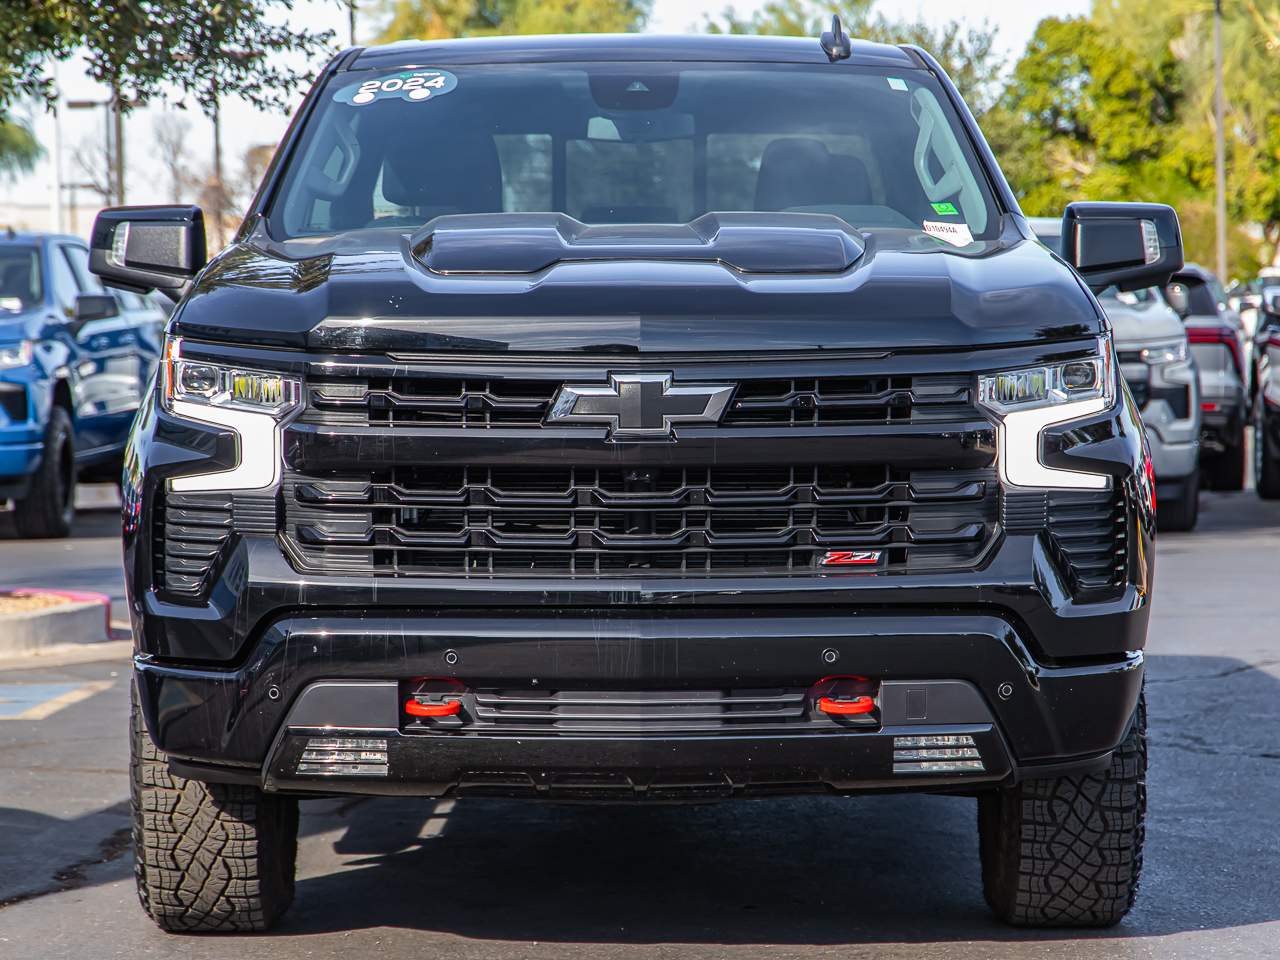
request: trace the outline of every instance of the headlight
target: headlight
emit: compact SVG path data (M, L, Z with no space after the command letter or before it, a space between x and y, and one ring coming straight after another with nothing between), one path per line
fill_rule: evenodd
M1109 399L1114 382L1109 370L1109 348L1095 356L1049 365L983 376L979 378L979 401L997 414L1093 399Z
M162 377L162 405L173 416L217 426L234 432L237 444L237 463L229 469L173 477L168 483L176 492L253 491L273 488L280 480L282 419L299 404L301 381L276 372L245 369L239 366L183 358L181 338L166 339Z
M1141 360L1150 365L1159 365L1186 361L1188 354L1188 343L1185 337L1156 343L1142 349L1139 353Z
M0 345L0 368L12 368L26 366L31 363L33 354L32 343L29 339L20 342Z
M170 338L166 343L163 385L163 396L166 409L173 413L175 403L183 402L262 413L281 414L297 405L301 392L299 381L274 372L252 370L200 360L182 359L181 354L181 338Z
M1110 339L1097 341L1097 352L1090 356L1057 363L980 376L978 380L979 403L997 415L998 463L1002 480L1008 485L1041 488L1106 489L1111 481L1106 475L1048 467L1040 459L1042 433L1046 427L1087 417L1108 409L1115 400L1115 361Z

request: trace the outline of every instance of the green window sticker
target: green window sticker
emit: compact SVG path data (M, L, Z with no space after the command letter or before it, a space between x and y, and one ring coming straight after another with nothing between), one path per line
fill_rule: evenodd
M939 215L945 215L958 216L959 214L957 209L952 202L934 202L931 205L935 213Z
M908 85L904 79L896 77L887 77L886 79L889 87L896 91L904 92L908 90Z

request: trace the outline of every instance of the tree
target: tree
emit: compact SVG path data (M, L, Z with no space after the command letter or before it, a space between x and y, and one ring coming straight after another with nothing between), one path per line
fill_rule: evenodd
M181 114L170 112L156 116L151 126L158 159L166 174L170 188L170 200L178 204L199 179L192 166L187 150L188 141L191 125L189 119Z
M1188 259L1213 262L1212 202L1214 186L1212 21L1202 0L1109 0L1097 3L1090 18L1044 19L1010 76L999 102L983 119L983 128L1027 214L1057 215L1070 200L1155 200L1173 204L1182 213ZM1250 276L1260 256L1269 261L1280 242L1280 119L1275 112L1280 84L1280 31L1270 32L1272 23L1280 28L1280 2L1259 7L1258 0L1226 0L1224 52L1230 274ZM1265 243L1249 238L1243 224L1258 224Z
M877 42L918 45L932 54L952 79L975 114L981 115L995 98L1003 62L994 49L996 29L985 24L968 29L955 20L939 24L921 18L911 21L893 21L875 10L875 0L848 0L830 5L817 0L771 0L751 16L741 17L730 8L705 23L709 32L720 33L781 35L816 37L829 26L832 13L838 14L848 35Z
M19 173L29 172L43 151L27 123L14 119L5 120L0 114L0 179L11 177Z
M652 0L383 0L379 14L387 20L377 36L377 43L406 39L435 39L502 34L633 32L644 27Z
M48 65L83 52L89 77L108 86L126 108L176 90L181 98L192 98L210 113L219 94L236 94L258 107L283 106L310 72L291 69L280 55L292 53L312 58L329 48L332 33L298 30L272 21L271 13L292 10L293 0L219 0L215 4L182 0L134 0L106 3L96 0L4 0L0 5L0 123L14 123L8 111L23 94L47 99L55 93ZM22 163L23 152L1 152L0 167ZM8 141L0 138L0 152Z

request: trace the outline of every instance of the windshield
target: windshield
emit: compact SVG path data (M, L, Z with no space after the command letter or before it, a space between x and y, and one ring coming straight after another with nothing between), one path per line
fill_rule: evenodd
M379 227L414 228L437 216L463 213L562 213L588 224L685 223L707 212L752 211L830 213L858 227L921 230L958 245L995 236L997 219L989 188L958 119L937 82L924 70L879 71L861 67L770 64L566 63L346 72L329 79L269 212L272 235L287 238Z
M16 312L28 309L40 303L42 296L42 288L39 255L35 246L0 245L0 311Z

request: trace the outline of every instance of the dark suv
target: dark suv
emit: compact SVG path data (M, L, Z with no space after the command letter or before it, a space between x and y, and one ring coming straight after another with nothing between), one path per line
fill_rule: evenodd
M1143 653L1152 592L1153 471L1094 288L1162 285L1183 260L1177 217L1163 205L1075 204L1064 215L1069 264L1037 243L972 117L938 64L922 50L851 41L837 29L819 39L601 37L488 39L348 50L327 66L301 108L234 243L205 265L202 217L194 207L105 210L93 229L93 267L108 283L180 294L155 387L135 426L125 470L126 563L137 649L133 771L138 879L144 906L166 930L260 930L292 899L298 797L322 795L507 796L576 801L689 801L808 792L931 791L978 797L985 897L999 916L1023 925L1111 925L1130 909L1140 872L1145 796Z

